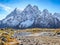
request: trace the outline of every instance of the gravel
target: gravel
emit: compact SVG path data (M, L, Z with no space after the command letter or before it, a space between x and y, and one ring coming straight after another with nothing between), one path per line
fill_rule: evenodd
M21 40L17 39L22 42L19 43L21 44L19 45L60 45L60 38L59 37L55 37L45 36L23 36L19 37L20 39Z

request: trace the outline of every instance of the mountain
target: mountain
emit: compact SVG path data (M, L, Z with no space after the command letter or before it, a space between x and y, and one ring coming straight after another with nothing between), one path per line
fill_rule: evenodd
M6 27L10 26L8 27L15 27L19 22L17 19L17 18L21 12L16 8L15 9L15 10L10 13L6 18L2 20L2 23L5 25L9 25Z
M60 13L54 13L53 15L57 18L58 18L60 22Z
M5 28L5 27L16 28L34 28L32 27L36 28L34 27L45 28L59 28L60 26L60 21L59 16L60 14L59 13L55 13L53 16L52 13L51 13L46 9L45 9L42 11L40 11L38 7L36 5L32 6L30 4L27 6L26 7L23 11L18 10L20 9L15 8L10 14L6 16L6 18L1 21L0 22L0 27Z

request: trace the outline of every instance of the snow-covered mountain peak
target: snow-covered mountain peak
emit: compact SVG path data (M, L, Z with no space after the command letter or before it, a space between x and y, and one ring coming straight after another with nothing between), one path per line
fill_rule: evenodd
M43 15L41 16L49 17L50 16L50 12L46 9L44 9L41 14Z
M20 13L22 12L20 9L16 8L11 12L19 14Z
M16 16L21 14L19 13L23 12L18 9L16 7L10 14L5 17L7 18L11 16Z
M31 4L29 4L25 7L32 7Z
M16 12L14 11L18 12L17 11L23 12L22 11L20 8L13 8L15 9L11 12Z
M14 11L17 11L17 8L15 8Z
M33 8L35 10L39 10L38 6L34 5Z
M44 28L47 27L45 28L49 28L52 27L50 28L56 27L60 27L60 13L56 13L53 15L46 9L45 9L41 12L38 7L39 6L33 5L35 6L31 6L30 4L27 6L26 7L22 12L21 10L16 8L8 15L7 16L4 20L0 21L0 26L7 27L21 28L26 28L30 27L28 28L33 27L39 27L42 28L40 27ZM56 17L55 18L55 16L56 16Z
M43 10L44 13L48 13L49 11L46 9Z
M27 12L31 11L29 12L33 11L33 8L29 3L28 7L27 5L26 8L22 11Z

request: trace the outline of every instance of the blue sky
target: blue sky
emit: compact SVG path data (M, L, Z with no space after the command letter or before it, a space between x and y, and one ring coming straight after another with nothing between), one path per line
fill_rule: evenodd
M2 20L4 18L12 11L16 8L18 8L22 10L29 4L31 4L33 7L33 5L37 5L42 12L43 9L47 9L50 10L48 11L52 13L56 12L60 13L60 0L0 0L0 20Z

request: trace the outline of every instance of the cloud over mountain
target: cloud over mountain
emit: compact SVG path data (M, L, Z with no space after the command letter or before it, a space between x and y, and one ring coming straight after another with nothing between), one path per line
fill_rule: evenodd
M12 8L3 4L0 3L0 7L3 7L1 8L8 12L11 11Z

